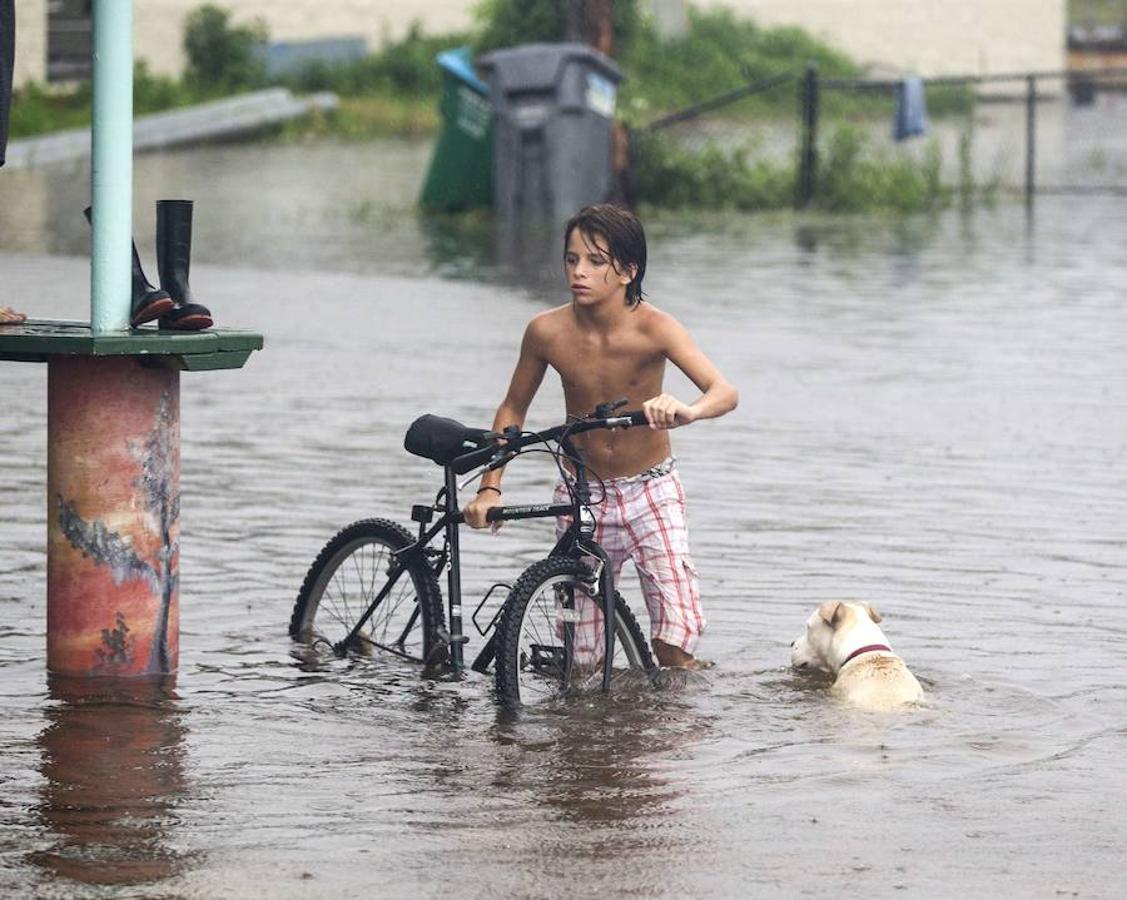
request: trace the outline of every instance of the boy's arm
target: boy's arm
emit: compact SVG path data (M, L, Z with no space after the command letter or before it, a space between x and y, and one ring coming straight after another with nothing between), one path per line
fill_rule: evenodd
M497 410L492 425L493 431L500 432L509 426L522 427L529 407L541 383L547 367L547 359L542 348L537 321L535 318L526 329L521 345L520 352L506 395ZM503 469L497 469L486 473L482 478L477 496L464 510L466 522L473 528L482 528L487 524L485 517L490 508L501 505L500 485L502 478Z
M666 357L686 375L702 393L692 404L686 404L666 392L647 401L643 405L652 428L660 429L674 428L702 419L719 417L735 409L738 403L738 392L697 345L686 328L670 315L662 314L657 327L657 337Z

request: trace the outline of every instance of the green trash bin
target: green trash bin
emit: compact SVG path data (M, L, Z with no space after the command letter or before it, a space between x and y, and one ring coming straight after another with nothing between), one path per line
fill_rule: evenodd
M478 78L473 69L469 48L463 47L438 54L435 61L444 71L443 91L440 103L442 125L420 199L420 204L425 210L448 212L490 207L492 203L492 123L493 111L488 86Z

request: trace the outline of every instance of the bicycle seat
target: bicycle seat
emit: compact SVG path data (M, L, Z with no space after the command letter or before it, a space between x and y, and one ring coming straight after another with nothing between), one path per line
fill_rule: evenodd
M456 458L470 451L486 447L490 444L486 437L490 432L485 429L467 427L452 419L425 413L411 424L404 439L404 449L410 453L433 461L440 465L448 465Z

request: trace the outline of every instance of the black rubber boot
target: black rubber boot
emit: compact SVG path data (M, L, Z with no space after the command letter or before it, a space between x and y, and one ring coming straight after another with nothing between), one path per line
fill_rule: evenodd
M204 306L194 302L189 284L193 203L188 200L158 200L156 207L157 216L156 243L159 276L162 288L168 292L177 305L175 309L161 317L158 327L179 330L199 330L210 327L213 323L210 311Z
M156 288L149 283L143 271L135 242L132 242L132 287L130 323L133 328L165 315L174 309L175 304L168 292ZM92 224L91 207L84 209L84 215L88 222Z

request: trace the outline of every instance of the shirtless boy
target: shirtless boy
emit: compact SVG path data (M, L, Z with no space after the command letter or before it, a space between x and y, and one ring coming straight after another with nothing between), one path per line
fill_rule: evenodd
M492 423L494 432L509 426L523 427L526 413L549 365L561 378L568 415L584 415L606 400L628 397L627 409L643 408L650 426L617 431L593 431L575 438L592 475L603 479L607 495L593 510L598 524L597 538L610 555L615 581L626 557L635 562L649 614L653 649L660 665L694 668L700 665L692 654L703 626L696 572L689 555L683 491L672 459L668 430L726 413L737 407L738 393L694 342L686 329L673 317L642 300L642 282L646 266L646 244L641 224L631 212L609 204L584 207L566 226L564 266L572 302L536 315L526 327L512 381ZM501 469L486 474L474 500L464 509L466 522L476 528L485 528L488 509L501 505ZM702 393L690 404L662 391L667 359L677 366ZM557 503L567 491L563 484L557 488Z

